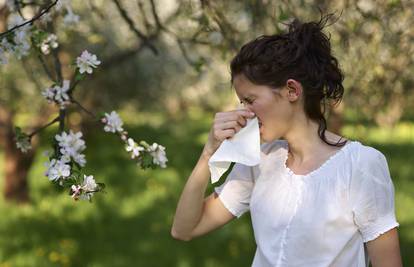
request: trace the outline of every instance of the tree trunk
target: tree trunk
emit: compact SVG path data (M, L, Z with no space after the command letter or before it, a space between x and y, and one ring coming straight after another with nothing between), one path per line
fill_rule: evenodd
M0 106L0 122L1 126L0 131L0 144L4 149L5 160L4 169L4 175L5 179L3 192L5 200L10 201L15 201L21 203L29 202L29 195L27 177L28 172L32 164L34 158L36 141L32 139L33 150L30 150L26 153L22 153L16 146L14 138L13 119L13 113Z
M6 136L5 157L5 175L4 194L4 198L8 201L14 201L22 203L29 202L29 195L27 179L27 175L30 168L32 164L34 158L34 154L33 150L29 150L27 153L23 153L17 149L14 140L13 131Z
M33 136L31 141L32 149L31 149L25 153L21 152L16 146L13 119L15 112L8 109L0 102L0 145L4 150L5 161L4 168L5 179L3 193L5 199L22 203L29 202L29 187L27 181L27 176L32 165L39 143L39 139L37 135ZM39 114L32 119L32 126L28 128L26 133L31 132L45 124L50 116L55 111L49 105L45 105L40 110Z

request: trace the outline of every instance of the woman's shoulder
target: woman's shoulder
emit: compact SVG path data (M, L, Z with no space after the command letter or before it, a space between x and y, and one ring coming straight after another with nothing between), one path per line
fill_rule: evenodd
M369 145L362 143L358 141L354 141L353 159L358 170L362 171L360 172L370 173L378 171L380 169L388 168L387 160L384 154L379 149Z

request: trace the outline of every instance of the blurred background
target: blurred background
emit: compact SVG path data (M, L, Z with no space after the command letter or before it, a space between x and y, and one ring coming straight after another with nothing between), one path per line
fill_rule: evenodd
M328 130L377 148L386 156L395 188L395 201L404 266L414 266L414 166L414 78L414 2L409 0L316 0L268 1L264 0L194 1L154 0L150 1L100 0L79 1L72 0L73 11L81 17L79 23L70 27L56 23L59 42L58 56L62 64L63 75L70 75L72 61L85 49L97 55L102 63L96 71L78 86L74 94L86 108L97 112L117 110L125 123L124 127L134 139L156 142L165 146L168 159L167 169L142 170L130 159L118 137L102 131L102 127L77 108L68 108L67 126L75 130L83 130L86 146L86 171L107 185L106 194L97 194L92 203L74 201L63 191L47 180L43 163L48 160L42 151L51 150L51 141L58 130L56 125L48 128L34 139L32 152L23 155L16 149L12 137L13 126L21 126L27 133L51 120L59 110L44 100L40 92L50 85L39 61L35 56L12 61L0 67L0 206L0 266L201 266L205 267L250 266L256 247L248 213L206 236L187 242L174 240L169 233L177 202L186 181L203 148L215 113L234 109L239 104L229 81L229 61L244 43L262 34L272 34L285 30L284 23L296 16L304 21L320 19L319 11L343 13L338 21L324 30L331 35L332 48L345 74L345 94L341 103L327 112ZM5 31L8 13L6 0L0 0L0 31ZM206 195L212 193L213 187L209 185Z

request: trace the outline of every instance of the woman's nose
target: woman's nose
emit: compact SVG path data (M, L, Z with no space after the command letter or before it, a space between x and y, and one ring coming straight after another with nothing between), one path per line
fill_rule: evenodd
M246 109L247 111L255 113L253 109L252 109L250 105L243 103L239 103L237 110L238 109Z

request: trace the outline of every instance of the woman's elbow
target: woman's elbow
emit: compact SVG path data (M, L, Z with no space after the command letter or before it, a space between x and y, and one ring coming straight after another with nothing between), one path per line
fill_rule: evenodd
M172 228L171 231L171 235L174 239L182 241L190 241L192 239L190 235L180 235L180 234L176 232L174 228Z

